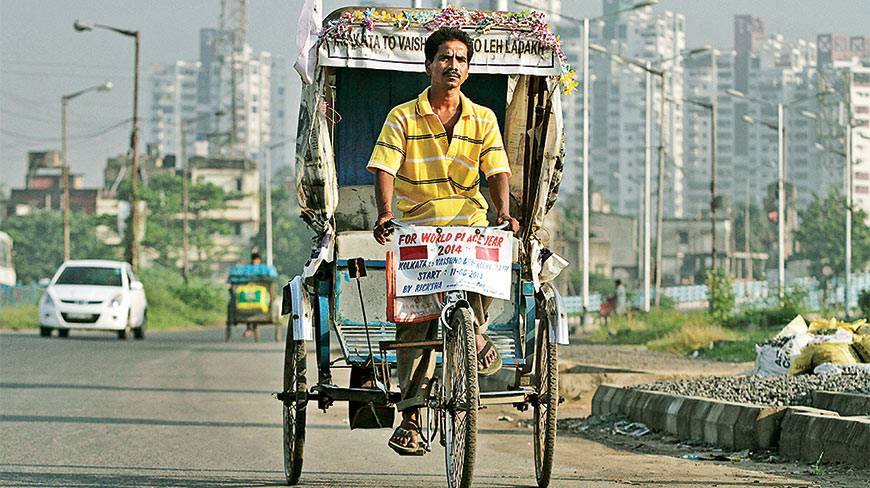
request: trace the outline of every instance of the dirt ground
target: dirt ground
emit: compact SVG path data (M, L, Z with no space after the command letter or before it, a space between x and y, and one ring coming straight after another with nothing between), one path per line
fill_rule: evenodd
M654 432L638 437L614 433L613 424L620 419L587 419L591 412L591 398L597 385L603 383L624 385L686 376L739 374L751 369L752 363L729 363L686 358L647 350L643 347L586 345L560 346L560 368L563 380L562 391L567 401L560 406L559 449L581 450L580 466L594 459L594 471L601 474L599 480L609 480L619 485L652 486L777 486L870 487L870 471L823 464L817 466L782 460L775 451L730 453L701 445L684 443L672 437ZM509 420L519 428L529 428L528 414L501 412L502 425ZM490 412L485 416L491 423L496 412Z

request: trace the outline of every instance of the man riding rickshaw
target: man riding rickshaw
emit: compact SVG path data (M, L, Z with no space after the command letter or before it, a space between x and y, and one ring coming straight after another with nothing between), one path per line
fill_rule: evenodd
M288 484L296 484L301 477L308 403L326 411L336 402L348 402L349 428L394 428L386 444L403 457L423 455L439 443L444 448L448 487L471 487L475 462L478 410L490 405L510 405L533 413L535 475L539 487L548 485L554 458L558 396L557 345L567 343L567 319L558 293L550 283L567 263L546 247L545 217L558 193L563 153L560 94L575 85L558 40L538 13L471 11L449 7L445 9L340 9L309 27L314 36L297 65L304 82L296 156L297 189L303 219L318 235L311 257L300 274L285 287L282 313L291 316L285 351L283 389L276 397L282 401L284 466ZM332 368L349 367L350 386L338 385ZM314 350L317 384L309 385L307 356ZM401 422L395 427L395 411L401 412Z

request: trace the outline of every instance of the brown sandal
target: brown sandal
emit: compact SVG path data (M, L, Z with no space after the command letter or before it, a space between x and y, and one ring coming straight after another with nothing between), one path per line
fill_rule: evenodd
M409 421L403 421L395 430L388 443L389 447L393 449L398 454L402 456L422 456L426 453L425 443L422 439L422 433L420 428L415 422ZM408 439L407 444L400 443L399 440L403 440L404 438ZM413 437L416 432L418 440L414 442Z

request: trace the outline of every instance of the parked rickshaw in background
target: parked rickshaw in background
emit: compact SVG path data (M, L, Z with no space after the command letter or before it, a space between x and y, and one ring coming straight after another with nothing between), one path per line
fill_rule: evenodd
M260 326L267 325L274 325L274 339L277 343L281 338L280 308L281 304L277 284L278 275L275 266L262 264L234 265L229 272L227 281L229 285L229 298L225 334L225 340L229 341L232 335L232 328L237 325L244 325L246 331L250 330L255 342L260 340Z
M307 407L311 401L324 411L337 402L349 402L349 428L392 428L400 393L390 379L398 348L431 348L438 352L438 369L430 394L424 427L430 450L437 439L444 448L448 487L466 487L472 485L479 408L502 403L524 411L531 406L534 414L533 457L538 486L549 484L555 446L558 393L557 343L567 343L567 323L560 296L550 283L568 263L546 248L551 237L543 223L558 194L564 152L560 96L576 86L560 46L540 13L471 11L449 7L445 9L338 9L309 30L315 32L297 65L304 82L300 109L296 156L297 189L303 219L319 236L304 271L284 288L283 313L291 314L285 349L283 389L277 396L282 402L284 465L287 484L298 483L302 469ZM471 35L476 49L462 93L496 113L510 163L511 213L522 226L517 236L490 228L426 227L397 229L392 243L381 247L371 236L377 216L372 175L364 168L389 110L398 104L415 98L430 82L424 71L423 45L430 32L441 27L462 28ZM444 246L447 252L463 252L469 242L483 260L497 255L499 274L486 273L482 281L504 285L504 300L494 300L489 309L488 333L501 357L503 368L497 375L478 380L472 316L461 288L444 293L437 340L408 343L395 342L398 295L397 278L402 236L419 230L444 235L463 233L462 245ZM307 341L313 341L317 374L306 374ZM336 385L332 377L334 368L350 369L349 386ZM482 245L494 242L502 247L480 250Z

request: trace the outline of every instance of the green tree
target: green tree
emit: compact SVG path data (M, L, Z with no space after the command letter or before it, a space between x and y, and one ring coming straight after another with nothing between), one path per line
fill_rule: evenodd
M285 277L291 277L301 273L302 267L309 258L312 247L313 232L301 219L296 193L290 191L288 182L291 181L289 166L282 168L272 180L278 184L272 186L273 230L273 261L279 273ZM265 210L261 215L261 221L258 233L252 240L251 246L258 248L265 261L266 235ZM265 208L265 192L261 192L261 208Z
M797 256L810 261L810 272L817 277L824 277L823 268L829 266L834 276L843 276L845 269L845 220L846 216L845 199L839 192L833 191L824 198L815 196L812 202L803 210L798 212L800 226L793 236L801 244ZM861 209L854 209L852 213L852 269L856 271L867 267L870 256L870 227L864 224L866 215Z
M39 211L26 215L12 216L0 223L0 229L8 233L14 242L13 257L18 279L25 284L52 276L63 261L63 222L62 213L58 211ZM104 244L97 236L98 225L112 225L115 217L87 215L77 212L70 212L70 250L72 259L121 259L121 249Z
M150 176L146 183L140 187L140 199L147 203L146 231L142 241L143 245L156 253L156 262L164 267L177 268L183 247L182 198L182 177L167 171ZM198 253L198 262L208 263L221 257L225 250L214 241L215 234L229 234L232 230L226 221L215 219L212 212L225 209L234 195L228 195L219 187L211 183L191 183L189 188L190 200L190 245L192 250ZM125 182L119 189L119 198L125 200L129 198L129 183ZM194 266L192 270L196 272L198 267Z

